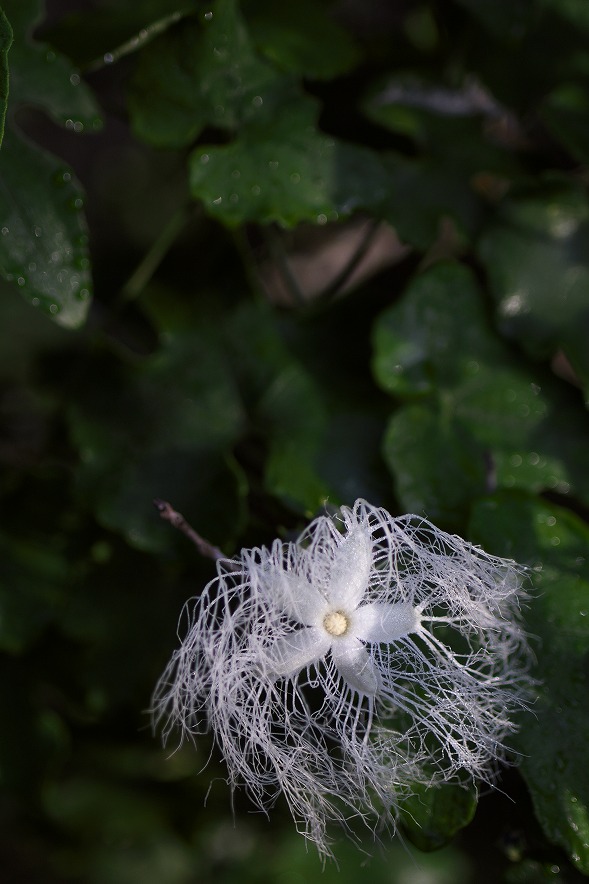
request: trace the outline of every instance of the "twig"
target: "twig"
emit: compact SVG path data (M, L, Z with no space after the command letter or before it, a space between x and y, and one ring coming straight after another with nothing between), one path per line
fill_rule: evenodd
M211 559L215 561L227 558L221 550L211 544L200 536L191 526L186 520L182 514L173 509L170 503L156 498L152 502L162 518L167 521L174 527L186 535L195 545L202 556Z
M189 219L191 207L186 205L180 208L170 220L120 291L120 302L125 303L139 296L148 283Z

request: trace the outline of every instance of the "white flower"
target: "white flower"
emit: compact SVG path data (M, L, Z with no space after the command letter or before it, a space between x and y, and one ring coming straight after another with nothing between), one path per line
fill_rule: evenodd
M470 777L490 777L498 759L504 758L504 739L514 728L509 714L526 703L528 649L516 617L521 590L520 569L512 562L496 558L414 515L397 518L360 500L352 509L342 508L340 521L318 517L294 544L276 541L271 549L243 550L239 559L219 564L219 575L188 610L188 633L155 691L154 714L167 736L175 725L191 736L211 728L227 764L231 787L244 784L259 807L266 808L283 792L301 831L327 853L326 824L333 819L347 826L351 817L358 816L368 825L394 823L399 801L415 784L447 780L463 770Z

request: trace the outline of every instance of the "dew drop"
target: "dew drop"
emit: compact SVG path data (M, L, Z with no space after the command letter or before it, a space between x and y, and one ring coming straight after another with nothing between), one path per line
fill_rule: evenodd
M71 181L72 177L72 174L68 171L67 171L63 173L62 178L63 182L67 183Z
M79 291L78 296L81 300L85 300L88 299L89 295L90 294L88 289L84 288Z
M34 226L34 232L33 230L35 237L40 237L42 234L42 228L39 226Z
M519 455L513 455L510 459L510 465L514 467L518 467L522 464L523 458Z
M257 95L252 99L252 103L254 107L258 108L262 106L263 104L263 99L261 96Z
M274 170L278 168L279 164L279 162L277 161L269 161L268 166L269 164L269 168Z
M25 285L26 281L27 280L23 277L21 276L17 278L17 284L22 287L23 286Z
M211 11L209 11L204 14L204 18L207 22L208 21L212 20L213 16L213 12Z
M326 224L328 220L326 215L322 213L318 215L316 220L319 225L324 225Z
M109 52L104 54L103 59L105 64L110 64L114 62L114 55Z
M225 112L225 109L223 105L216 105L215 108L215 112L217 116L223 116Z
M36 271L37 267L36 263L34 262L30 262L28 266L28 270L31 272L32 272Z
M519 410L521 415L525 417L529 415L530 411L530 407L526 404L522 404Z
M9 234L9 228L5 226L3 226L1 230L2 235L6 236L7 235Z
M232 193L229 198L229 201L234 204L235 204L240 201L239 200L239 195L235 193Z
M73 129L74 125L74 121L70 118L67 118L65 122L65 127L70 130Z
M203 164L207 164L208 163L210 158L208 154L202 154L200 158L200 162Z
M556 546L560 545L560 538L556 536L553 536L550 541L551 545Z
M231 177L234 179L239 179L241 174L239 169L234 169L231 174Z
M252 194L256 196L260 194L261 192L261 187L258 185L253 185L251 189Z
M52 314L56 314L59 310L59 308L57 304L51 304L49 308L49 310Z
M79 209L83 207L83 199L79 197L73 201L73 204L74 208Z
M81 80L80 75L77 73L72 73L69 79L70 79L70 83L74 86L78 86L80 84Z
M539 464L540 458L537 452L530 452L527 457L528 463L533 466L535 466Z
M556 523L556 517L552 516L548 516L546 519L546 524L549 526L554 526Z
M296 172L295 172L290 175L290 180L293 184L297 184L300 182L301 178L300 174Z
M582 617L586 617L588 612L584 609L583 609L579 611L580 616ZM570 800L576 801L577 799L575 798L573 799Z
M212 199L212 204L215 205L220 205L222 202L222 196L220 196L213 200Z
M84 128L84 124L80 121L75 121L73 127L74 133L78 133L82 132Z
M517 396L516 392L512 389L508 389L505 394L505 397L508 402L512 402L516 400Z
M40 302L40 299L37 297L33 297L31 300L31 302L32 306L36 307L39 306Z

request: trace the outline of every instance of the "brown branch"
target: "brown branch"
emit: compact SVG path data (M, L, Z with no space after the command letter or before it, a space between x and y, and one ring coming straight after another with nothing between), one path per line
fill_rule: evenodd
M227 558L221 550L211 544L200 536L191 526L186 520L182 514L173 509L170 503L157 498L152 502L162 518L167 521L174 527L186 535L195 545L202 556L209 558L215 561Z

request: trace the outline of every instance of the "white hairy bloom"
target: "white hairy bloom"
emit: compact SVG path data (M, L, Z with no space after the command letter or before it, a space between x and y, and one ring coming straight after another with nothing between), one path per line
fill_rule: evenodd
M394 822L400 799L411 791L412 784L448 780L462 770L470 777L490 778L498 760L504 757L506 736L515 729L509 714L525 705L528 650L517 616L521 589L521 570L513 562L493 557L458 537L448 535L418 516L395 517L360 500L351 509L343 507L339 518L317 517L295 543L275 542L271 549L243 550L238 559L219 563L218 575L188 607L188 632L155 690L154 715L167 737L175 725L191 737L211 728L226 762L232 789L243 783L258 806L265 809L283 792L301 832L327 853L326 824L333 819L346 826L352 817L360 817L368 825Z

